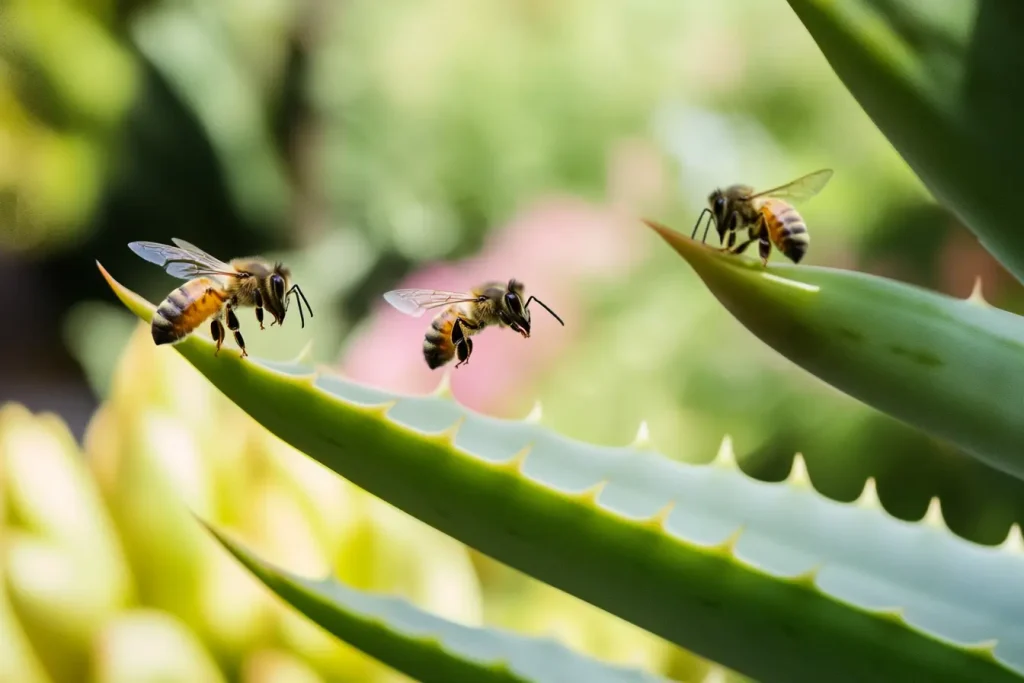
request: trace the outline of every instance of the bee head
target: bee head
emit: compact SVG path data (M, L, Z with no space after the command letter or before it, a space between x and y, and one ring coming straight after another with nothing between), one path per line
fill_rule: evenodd
M288 306L287 296L289 291L290 279L290 270L278 262L264 282L263 305L273 318L275 323L282 324L284 320Z
M723 235L727 222L730 202L725 193L720 189L716 189L708 196L708 204L715 222L716 229L720 237Z
M530 313L523 300L524 287L522 283L512 279L509 283L502 299L502 307L513 328L521 333L525 339L530 336Z

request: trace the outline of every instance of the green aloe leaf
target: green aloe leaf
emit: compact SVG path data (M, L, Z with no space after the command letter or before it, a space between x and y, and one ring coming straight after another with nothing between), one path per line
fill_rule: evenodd
M428 524L506 564L723 665L765 683L926 681L968 683L1024 682L1024 551L1017 526L1003 548L985 548L956 537L930 514L925 524L910 524L890 518L877 503L872 483L858 505L829 501L809 487L799 458L788 481L776 485L744 476L725 447L713 465L680 464L652 451L642 433L631 447L601 447L567 439L531 421L502 420L472 413L441 392L431 396L396 396L302 366L241 358L233 347L215 356L212 342L196 333L174 347L217 387L272 433L357 485ZM122 302L144 320L150 320L154 307L103 273Z
M208 529L227 550L273 592L335 636L365 653L419 681L445 683L510 683L576 681L592 683L655 683L664 679L633 669L601 663L571 651L552 639L531 638L487 628L473 628L451 622L422 611L405 600L370 594L350 588L332 579L315 580L297 576L259 558L208 524Z
M788 0L845 86L940 202L953 209L995 257L1024 282L1024 231L1019 227L1017 198L1024 183L1024 167L1019 158L1024 149L1024 132L1019 113L1024 102L1024 52L1018 43L1024 32L1024 4L1015 0L958 0L954 2L935 2L926 0Z
M961 300L880 277L844 270L783 264L765 268L753 259L728 255L655 223L649 223L696 271L714 295L748 330L781 354L829 384L883 412L956 445L988 464L1024 479L1024 365L1024 318L988 305L977 296Z

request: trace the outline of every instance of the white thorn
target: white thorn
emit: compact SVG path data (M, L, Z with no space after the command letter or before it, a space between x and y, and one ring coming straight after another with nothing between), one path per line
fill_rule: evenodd
M976 304L986 306L991 305L984 299L983 292L982 280L981 276L976 276L975 282L971 294L967 297L966 301Z
M311 362L314 343L314 339L310 338L308 341L299 352L293 362L297 365L302 365Z
M786 480L789 485L800 487L806 487L810 485L810 480L805 461L801 453L796 453L793 459L790 473Z
M451 369L446 367L442 372L441 378L433 393L436 397L449 399L453 398L453 394L451 386Z
M651 446L649 426L645 420L640 422L636 435L631 445L632 448L639 449L645 449Z
M528 423L536 424L541 422L542 416L542 407L541 403L538 399L523 421Z
M877 491L875 479L872 477L868 477L865 483L864 488L861 494L854 503L865 508L881 508L881 503Z
M723 438L718 452L712 462L713 465L728 469L734 469L738 468L730 435L726 434Z
M921 522L926 525L938 528L944 528L945 524L940 501L937 496L933 496L923 517Z
M702 683L726 683L727 679L725 669L712 665L708 670L701 682Z
M1018 554L1024 551L1024 536L1018 523L1014 522L1010 527L1006 538L1003 543L998 547L1004 552Z

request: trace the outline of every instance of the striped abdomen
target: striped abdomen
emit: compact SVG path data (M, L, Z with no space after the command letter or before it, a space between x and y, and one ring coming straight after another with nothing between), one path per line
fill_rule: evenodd
M448 307L435 317L426 333L423 344L423 351L425 359L430 369L435 369L444 365L456 357L456 349L452 339L453 326L458 318L476 325L476 329L472 329L462 326L463 335L468 338L481 330L483 326L472 313L461 305L454 305Z
M425 359L430 369L435 369L444 365L453 359L455 355L455 347L451 340L452 328L457 317L456 307L448 307L433 319L431 326L426 333L423 344L423 351Z
M153 339L157 345L177 342L186 336L202 323L221 309L227 296L211 278L201 277L187 282L171 292L158 306L153 316L151 326Z
M794 207L788 203L778 199L767 199L760 209L765 217L769 234L769 238L773 245L794 263L798 263L805 255L809 246L809 234L805 223L800 215Z

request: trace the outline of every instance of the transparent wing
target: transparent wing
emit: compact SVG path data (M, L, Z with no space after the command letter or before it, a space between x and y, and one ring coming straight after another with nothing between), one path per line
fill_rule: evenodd
M479 297L468 292L456 292L426 289L401 289L385 292L384 299L402 313L416 317L421 316L425 311L461 302L476 301Z
M756 193L751 198L766 196L778 197L795 203L808 200L823 189L833 175L832 169L822 169L801 177L778 187Z
M182 279L190 279L204 275L227 276L235 275L235 269L229 265L185 241L177 238L172 238L178 247L145 241L133 242L128 245L131 250L145 260L164 268L169 275Z

